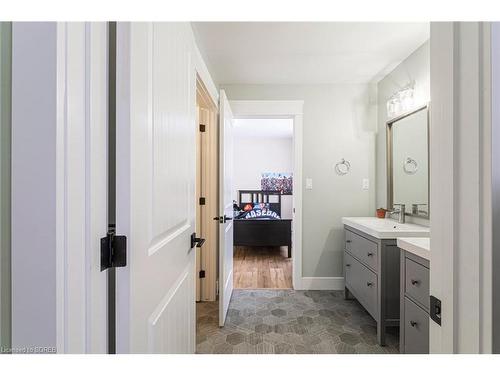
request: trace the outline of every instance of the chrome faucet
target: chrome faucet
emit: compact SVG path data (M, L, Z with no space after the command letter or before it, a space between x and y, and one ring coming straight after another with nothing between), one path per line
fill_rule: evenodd
M392 208L394 209L390 211L389 210L389 215L398 214L398 222L401 223L405 223L405 205L403 204L395 204L392 206L398 206L401 208L397 209Z

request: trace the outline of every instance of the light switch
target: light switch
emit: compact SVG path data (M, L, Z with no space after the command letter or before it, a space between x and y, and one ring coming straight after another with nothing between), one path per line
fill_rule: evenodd
M313 186L312 178L306 178L306 189L308 190L312 190Z
M369 188L369 180L368 178L364 178L362 181L362 189L364 190L368 190Z

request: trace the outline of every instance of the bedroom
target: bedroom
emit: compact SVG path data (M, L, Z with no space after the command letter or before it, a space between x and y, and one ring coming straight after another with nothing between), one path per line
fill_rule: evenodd
M293 183L293 120L289 118L275 118L271 119L255 118L234 120L234 136L233 151L234 159L233 174L234 197L236 197L234 219L234 289L258 288L283 289L292 289L292 248L291 243Z

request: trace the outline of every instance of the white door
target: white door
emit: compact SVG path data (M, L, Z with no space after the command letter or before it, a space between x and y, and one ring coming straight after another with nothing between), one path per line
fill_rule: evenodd
M220 97L220 154L219 158L220 188L220 194L219 203L220 205L219 232L219 326L224 325L233 290L233 193L233 115L227 98L224 90L221 90Z
M116 299L116 345L118 353L193 353L195 348L195 250L191 248L190 239L195 227L195 140L196 118L195 114L196 76L191 60L192 34L188 23L134 23L117 23L117 207L117 234L127 235L127 267L117 268Z

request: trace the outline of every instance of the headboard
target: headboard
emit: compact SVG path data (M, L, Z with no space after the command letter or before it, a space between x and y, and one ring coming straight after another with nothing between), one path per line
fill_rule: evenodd
M269 208L280 216L281 216L281 191L273 191L251 190L239 190L239 195L238 200L240 208L241 207L248 203L269 203Z

